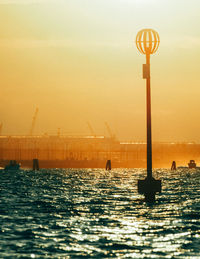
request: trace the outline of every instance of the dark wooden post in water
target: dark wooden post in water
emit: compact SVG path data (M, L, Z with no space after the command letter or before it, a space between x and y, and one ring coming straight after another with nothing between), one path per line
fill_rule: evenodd
M171 170L176 170L176 161L173 161L171 166Z
M155 196L156 192L161 192L161 180L155 180L152 175L152 151L151 116L151 99L150 76L150 54L151 54L155 53L159 45L160 39L159 41L159 36L157 32L151 29L145 29L140 31L139 31L136 37L136 45L138 49L141 53L146 54L146 64L143 65L143 78L146 79L146 91L147 113L147 177L143 180L139 180L138 183L138 192L142 194L144 194L145 198L146 201L151 202L155 201Z
M39 163L38 159L33 159L33 169L34 171L39 170Z
M106 170L111 170L111 160L107 160L106 166Z

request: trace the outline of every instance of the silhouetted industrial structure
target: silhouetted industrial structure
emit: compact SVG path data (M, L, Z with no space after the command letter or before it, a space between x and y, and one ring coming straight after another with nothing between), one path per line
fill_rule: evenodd
M39 109L37 108L36 108L32 121L32 122L29 135L32 136L34 131L36 121Z
M32 169L32 160L37 158L40 162L40 167L89 167L100 167L105 168L106 160L111 160L113 168L119 167L136 168L146 168L146 143L126 142L121 142L115 139L109 138L102 136L92 137L94 136L50 136L46 135L44 136L0 136L0 166L3 166L11 160L16 160L21 163L22 167L27 165ZM153 162L154 168L171 167L171 161L176 160L177 166L183 165L187 165L188 161L192 159L200 163L200 144L190 143L153 143Z

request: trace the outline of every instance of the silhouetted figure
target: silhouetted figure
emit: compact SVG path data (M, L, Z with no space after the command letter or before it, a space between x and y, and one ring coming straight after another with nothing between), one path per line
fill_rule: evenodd
M111 160L107 160L106 166L106 170L111 170Z
M176 163L177 162L173 161L171 166L171 170L176 170Z
M38 159L33 159L33 169L34 171L39 170L39 163Z

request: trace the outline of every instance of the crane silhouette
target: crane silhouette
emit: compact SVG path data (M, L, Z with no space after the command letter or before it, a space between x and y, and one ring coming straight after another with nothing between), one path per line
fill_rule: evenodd
M32 122L29 135L32 136L33 134L33 133L35 126L36 121L39 109L37 108L36 108L32 121Z

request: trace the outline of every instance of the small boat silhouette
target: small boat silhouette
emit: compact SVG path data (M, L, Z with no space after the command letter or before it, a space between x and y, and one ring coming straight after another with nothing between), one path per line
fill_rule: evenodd
M5 166L4 170L9 171L11 170L15 171L20 169L20 164L15 161L17 160L10 160L9 164Z
M194 160L190 160L190 163L189 161L188 166L190 169L195 168L196 168L196 164Z

